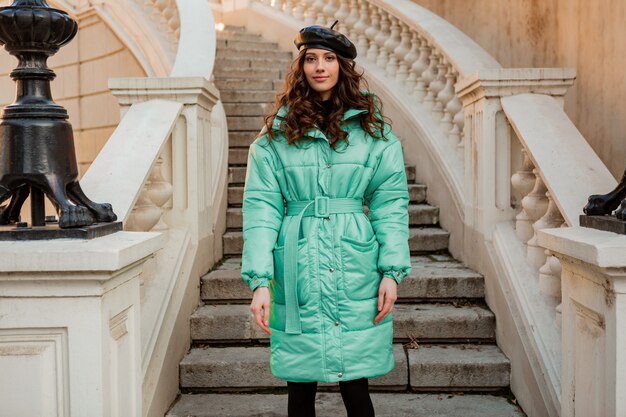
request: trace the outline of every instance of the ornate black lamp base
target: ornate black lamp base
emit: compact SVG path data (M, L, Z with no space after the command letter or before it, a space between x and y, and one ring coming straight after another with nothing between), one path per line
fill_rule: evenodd
M626 234L626 221L618 219L614 216L608 215L580 215L579 222L580 220L580 226L585 227L621 234Z
M92 239L105 236L122 230L122 222L98 223L83 227L75 228L60 228L58 222L48 222L43 226L36 226L30 227L23 223L18 223L18 226L12 225L4 226L0 226L0 241L16 240L21 241L56 239Z

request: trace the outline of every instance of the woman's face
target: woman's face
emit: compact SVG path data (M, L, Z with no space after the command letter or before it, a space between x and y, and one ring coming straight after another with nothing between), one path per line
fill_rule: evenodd
M333 87L337 84L340 70L337 55L333 52L327 50L311 48L306 50L304 60L303 68L307 81L313 90L317 92L322 100L330 99Z

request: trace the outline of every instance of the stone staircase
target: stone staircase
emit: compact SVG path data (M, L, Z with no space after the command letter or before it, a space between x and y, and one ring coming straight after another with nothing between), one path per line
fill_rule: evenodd
M249 307L252 295L240 276L242 244L242 221L241 208L248 147L262 126L267 103L272 101L291 59L291 53L279 51L278 46L231 26L219 34L215 78L227 113L230 136L227 230L224 236L224 260L202 279L201 294L203 304L191 317L192 348L180 365L180 386L182 394L168 413L167 417L260 416L286 416L287 405L286 382L272 376L269 366L269 338L252 320ZM395 369L387 375L368 381L377 416L436 416L491 417L524 416L512 397L509 388L510 363L495 344L495 316L485 305L483 277L454 260L447 252L449 234L438 226L438 208L426 204L426 186L415 183L415 168L406 166L410 195L410 243L413 271L398 288L398 300L394 309L394 341ZM346 412L336 383L318 383L317 416L345 416Z

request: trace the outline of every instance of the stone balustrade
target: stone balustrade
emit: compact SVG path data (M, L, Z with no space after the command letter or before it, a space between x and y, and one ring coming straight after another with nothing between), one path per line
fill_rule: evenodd
M378 67L403 90L407 91L415 102L425 105L430 111L433 119L448 140L445 144L456 158L455 163L463 165L463 134L465 119L461 101L455 92L454 86L461 76L467 76L476 66L499 67L497 63L485 54L476 46L478 58L470 65L461 66L456 64L464 58L452 56L457 50L451 51L439 42L441 39L435 36L417 22L409 19L399 10L402 5L397 2L368 0L315 0L303 1L281 0L257 0L257 2L268 6L285 15L302 21L306 24L317 24L330 26L335 20L339 21L337 29L351 38L356 45L359 55Z
M147 15L151 17L159 29L160 33L166 33L172 49L175 50L180 36L180 17L178 11L177 5L175 0L133 0L143 8Z

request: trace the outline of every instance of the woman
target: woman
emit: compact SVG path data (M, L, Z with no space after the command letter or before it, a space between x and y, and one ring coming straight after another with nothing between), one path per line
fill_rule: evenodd
M270 365L273 375L288 382L288 416L313 416L317 382L339 382L341 394L349 416L375 416L368 390L368 379L388 374L394 367L392 310L397 296L397 286L411 270L408 242L408 191L401 144L384 121L375 94L360 90L361 75L355 71L356 48L346 37L330 28L311 26L302 29L294 41L300 52L287 76L285 90L278 98L276 109L266 120L265 127L250 147L243 202L243 233L242 276L253 292L251 310L258 325L270 335L271 354ZM363 213L363 201L370 208L369 217Z

